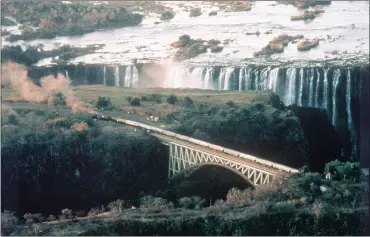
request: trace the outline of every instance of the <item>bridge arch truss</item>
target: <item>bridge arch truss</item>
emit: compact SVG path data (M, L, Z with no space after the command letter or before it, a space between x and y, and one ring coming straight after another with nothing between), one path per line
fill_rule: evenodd
M169 146L169 164L168 177L170 178L182 171L194 166L204 164L212 164L222 166L231 170L237 173L249 181L253 186L257 186L274 182L276 174L268 171L257 168L236 160L226 158L187 146L179 144L175 142L166 142L165 144Z

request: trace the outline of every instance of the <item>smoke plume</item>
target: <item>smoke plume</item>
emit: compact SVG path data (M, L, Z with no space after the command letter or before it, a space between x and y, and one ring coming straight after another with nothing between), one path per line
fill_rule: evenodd
M54 98L61 94L67 106L71 108L73 112L80 112L97 113L94 109L84 105L76 98L72 89L70 85L70 80L65 77L61 74L58 74L57 77L51 76L42 77L40 82L41 86L39 86L34 83L28 78L26 68L23 66L12 62L8 62L2 65L2 85L10 84L12 89L18 98L30 102L34 102L38 103L47 101L50 106L55 106L54 101L57 101Z

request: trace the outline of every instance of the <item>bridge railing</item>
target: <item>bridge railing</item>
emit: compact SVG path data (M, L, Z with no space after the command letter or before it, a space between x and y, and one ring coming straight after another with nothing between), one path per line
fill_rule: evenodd
M206 142L186 136L182 135L162 129L137 122L120 118L113 117L109 116L99 115L95 115L92 117L102 120L110 121L125 124L132 126L141 128L146 129L149 131L154 132L185 141L201 146L205 147L221 152L237 157L261 164L262 165L273 168L290 173L298 173L299 170L283 165L273 162L262 159L251 155L246 154L233 150Z

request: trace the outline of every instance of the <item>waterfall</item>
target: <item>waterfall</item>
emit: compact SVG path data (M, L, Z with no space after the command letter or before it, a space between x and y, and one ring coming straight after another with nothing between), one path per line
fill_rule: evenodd
M186 85L187 88L203 88L204 84L202 77L203 75L204 68L200 67L195 67L190 74L189 80L187 80Z
M239 74L238 85L238 90L241 91L243 90L243 83L245 80L246 69L243 67L244 68L240 68Z
M252 90L252 69L247 69L245 75L245 90Z
M333 87L332 94L332 101L333 105L332 112L332 123L335 127L336 125L337 115L336 100L337 88L338 90L339 79L341 75L341 73L340 69L335 69L333 73L333 82L332 89Z
M320 76L320 72L318 68L316 70L317 75L316 86L315 92L314 103L314 107L319 107L318 99L319 93L319 88Z
M187 70L184 67L180 66L172 66L166 71L165 82L165 87L170 88L181 88L185 87L188 76Z
M329 108L329 104L328 104L329 102L328 97L329 93L328 78L328 73L329 69L324 69L324 80L323 93L323 97L322 108L324 108L328 110Z
M284 103L287 105L291 105L295 103L296 84L297 82L297 69L293 68L288 68L288 70L286 72L286 88L287 88L285 92L285 99Z
M132 73L131 66L127 65L129 66L126 66L126 70L124 80L124 87L131 87L132 85Z
M114 70L114 84L115 86L119 87L119 69L117 65Z
M314 94L314 70L312 67L310 70L309 90L309 93L308 106L314 106L314 102L313 98Z
M65 70L65 75L67 79L70 79L69 76L68 72L69 71Z
M106 66L104 66L103 71L103 85L106 86Z
M352 122L351 105L351 94L352 96L351 89L351 73L350 69L348 69L347 74L346 91L346 108L348 124L348 128L351 132L352 128Z
M212 83L213 75L213 69L212 67L208 67L206 70L206 73L204 79L204 85L203 89L214 89L211 87L213 87L211 83Z
M230 82L234 75L234 70L236 70L232 67L228 67L226 70L224 84L223 90L229 90L231 89L230 86L231 83Z
M272 90L276 93L277 93L278 83L278 78L279 68L274 68L276 69L271 70L269 75L268 78L268 89L271 90Z
M299 88L298 101L298 105L301 106L302 106L303 89L304 81L304 70L305 69L301 68L299 74L299 84L300 82Z
M260 82L261 84L260 86L261 90L267 90L268 86L269 72L270 68L266 68L266 70L265 68L261 74Z
M223 82L225 79L226 70L225 68L221 68L221 69L218 81L219 89L219 90L223 90Z
M132 80L131 78L132 83L132 87L137 87L139 79L138 70L136 67L137 66L132 65L134 66L130 66L132 67Z

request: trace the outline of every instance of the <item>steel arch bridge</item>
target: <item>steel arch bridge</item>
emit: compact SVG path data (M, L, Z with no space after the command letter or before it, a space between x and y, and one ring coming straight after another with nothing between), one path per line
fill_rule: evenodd
M286 175L286 174L299 172L298 170L279 164L253 156L199 140L145 124L129 120L100 115L93 116L98 119L119 123L143 129L153 136L158 138L161 142L169 147L169 156L168 179L183 171L187 170L191 167L208 164L221 166L230 170L238 174L255 187L258 186L271 183L275 181L277 177Z

